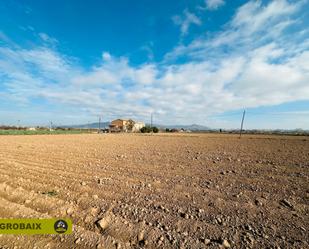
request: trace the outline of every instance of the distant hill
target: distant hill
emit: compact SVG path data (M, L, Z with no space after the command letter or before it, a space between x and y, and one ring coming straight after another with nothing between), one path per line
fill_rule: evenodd
M182 129L194 131L200 131L211 130L211 128L209 128L209 127L196 124L191 124L193 125L153 125L156 126L162 129L167 129L165 128L172 129Z
M161 129L167 129L165 128L172 129L180 129L182 128L186 130L197 131L211 130L209 127L196 124L188 125L163 125L155 124L152 126L155 126ZM98 129L99 125L99 123L97 122L95 123L84 124L76 125L69 125L63 126L61 127L67 128L86 129L90 128L91 129ZM101 128L108 128L110 122L102 122L101 124ZM149 125L151 124L146 124Z
M99 127L99 122L95 122L97 123L82 124L78 125L69 125L63 126L61 127L67 128L84 129L98 129ZM110 123L111 122L101 122L100 126L103 130L103 128L108 128Z

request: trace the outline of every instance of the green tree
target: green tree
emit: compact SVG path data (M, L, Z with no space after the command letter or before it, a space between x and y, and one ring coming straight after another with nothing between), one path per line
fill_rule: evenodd
M159 131L160 130L156 127L153 127L152 130L154 133L158 133Z

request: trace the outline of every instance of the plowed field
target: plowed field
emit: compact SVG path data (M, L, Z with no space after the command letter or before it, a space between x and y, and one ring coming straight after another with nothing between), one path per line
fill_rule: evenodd
M308 248L309 238L309 186L308 182L309 170L309 137L275 136L256 136L246 135L241 139L234 135L198 134L157 134L153 135L125 134L86 134L76 135L0 136L0 218L15 218L66 217L72 219L74 226L73 235L38 235L32 236L0 235L0 248L229 248Z

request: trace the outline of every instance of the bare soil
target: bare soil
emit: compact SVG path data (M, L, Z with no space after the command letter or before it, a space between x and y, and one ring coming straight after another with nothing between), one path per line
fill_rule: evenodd
M38 235L32 236L0 235L0 248L254 248L308 248L309 205L309 137L245 135L241 140L235 135L205 134L157 134L153 135L129 134L86 134L74 135L0 136L0 218L16 218L65 217L73 219L74 231L72 235Z

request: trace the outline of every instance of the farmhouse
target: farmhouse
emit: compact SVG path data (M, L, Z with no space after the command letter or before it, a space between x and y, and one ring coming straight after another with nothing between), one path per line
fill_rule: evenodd
M128 124L128 120L122 119L115 119L117 120L113 120L109 126L110 127L110 131L118 132L118 131L120 132L121 131L125 132L129 129L127 128Z
M113 120L109 126L111 132L139 132L141 128L145 126L146 125L142 122L136 122L131 119L115 119L117 120Z

